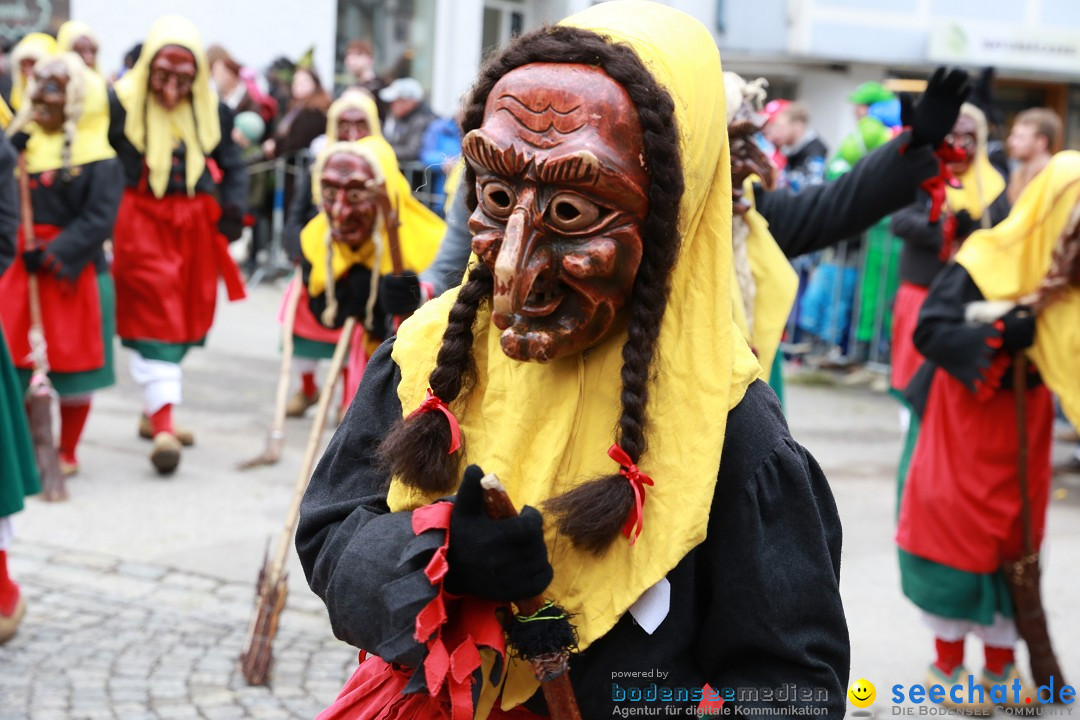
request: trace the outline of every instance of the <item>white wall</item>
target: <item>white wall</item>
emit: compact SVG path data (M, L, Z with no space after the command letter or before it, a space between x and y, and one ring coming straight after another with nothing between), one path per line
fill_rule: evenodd
M815 128L828 147L830 156L835 152L841 139L855 129L854 111L848 97L858 84L868 81L883 81L885 69L881 66L851 65L847 72L836 72L824 69L805 68L800 73L798 98L808 104L811 116L811 126Z
M204 49L215 42L221 44L241 63L262 70L281 54L295 60L311 46L315 45L315 65L326 88L332 89L332 81L337 0L305 0L301 3L290 0L185 0L181 3L171 0L71 0L71 17L90 24L100 40L99 65L103 71L110 74L121 67L123 54L132 46L143 39L154 21L164 14L181 14L194 22L201 32Z

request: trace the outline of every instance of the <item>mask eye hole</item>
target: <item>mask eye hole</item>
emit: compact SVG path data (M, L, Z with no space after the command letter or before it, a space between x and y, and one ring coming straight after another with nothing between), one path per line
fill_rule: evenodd
M516 201L516 195L510 187L498 181L488 181L481 190L480 201L485 212L493 217L502 219L509 217Z
M580 231L590 228L606 213L605 209L582 196L570 193L560 193L554 197L548 206L546 217L547 223L554 229L561 232L573 232Z

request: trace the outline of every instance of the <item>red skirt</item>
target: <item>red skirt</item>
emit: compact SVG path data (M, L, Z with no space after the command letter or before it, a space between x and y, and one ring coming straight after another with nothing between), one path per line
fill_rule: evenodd
M292 293L297 292L301 293L298 304L293 330L295 336L312 341L335 345L339 339L341 330L328 328L320 323L313 314L309 305L309 298L306 288L300 279L295 277L286 288L279 313L279 322L284 323L285 316Z
M921 307L928 293L928 288L904 281L899 287L894 303L891 348L891 363L890 386L893 390L902 391L907 387L915 373L924 362L924 358L915 347L913 337L916 328Z
M194 196L168 195L159 199L148 193L127 189L124 193L115 224L113 272L116 286L118 335L125 340L149 340L170 343L195 343L205 338L212 323L216 304L218 277L224 278L230 300L242 299L245 294L239 271L229 255L227 242L216 227L221 211L214 198L202 192Z
M98 370L105 365L104 343L102 335L102 316L96 271L93 264L88 264L73 282L44 271L37 274L43 326L50 369L57 372L74 373ZM29 275L22 260L18 258L0 278L0 317L15 366L24 369L32 369L30 342ZM45 246L60 233L61 228L53 225L35 225L35 234L39 243ZM17 247L20 256L24 249L23 227L19 225Z
M424 692L405 694L401 692L411 677L409 672L389 664L377 656L370 655L365 658L361 652L361 664L350 678L333 704L317 716L316 720L451 720L452 710L449 699L442 695L433 698ZM537 715L520 706L507 712L495 707L488 716L488 720L542 720L542 716Z
M939 369L934 375L918 439L907 476L900 512L897 542L908 553L963 571L982 574L997 572L1004 561L1015 559L1024 553L1020 495L1017 474L1018 441L1013 390L998 390L986 401L979 400L961 382ZM1050 486L1053 409L1051 394L1044 385L1027 391L1028 482L1036 549L1043 538Z

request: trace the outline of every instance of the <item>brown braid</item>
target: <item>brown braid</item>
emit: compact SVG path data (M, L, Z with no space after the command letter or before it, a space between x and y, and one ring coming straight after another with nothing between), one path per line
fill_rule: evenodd
M379 455L392 476L398 476L402 482L427 492L450 492L457 486L458 455L447 453L451 443L451 433L448 421L442 413L429 412L397 422L380 444ZM491 298L493 290L493 275L486 265L477 262L472 269L448 315L448 323L429 383L433 393L448 405L456 399L475 373L475 365L472 357L473 327L480 306Z
M535 62L583 64L599 67L626 89L636 107L643 132L646 162L650 173L649 213L643 225L643 254L629 304L628 338L623 348L621 411L616 432L618 442L636 464L647 449L645 432L648 386L657 338L668 297L670 273L678 253L678 209L684 188L672 99L649 72L630 46L613 43L596 33L578 28L558 26L545 28L517 37L503 52L493 57L482 69L463 114L462 130L465 134L482 125L486 101L495 84L511 70ZM624 477L614 474L587 482L567 494L546 503L545 507L555 514L560 529L579 547L601 554L617 536L635 502L631 486ZM398 459L390 467L405 482L421 487L435 486L444 492L457 486L457 462L446 462L449 433L448 423L440 413L426 413L400 428L421 420L444 429L434 447L441 450L442 467L412 461L426 454L417 444L402 442L393 431L383 443L384 457ZM455 313L467 302L464 287L455 305L431 381L432 390L448 404L457 397L470 367L473 311L467 318L463 308L459 320L468 322L467 335L454 326ZM466 164L466 187L475 187L475 173ZM472 192L466 197L470 210L475 210L477 199ZM488 273L484 299L490 298L492 279ZM414 470L407 475L398 468L413 464ZM475 282L475 269L466 288Z

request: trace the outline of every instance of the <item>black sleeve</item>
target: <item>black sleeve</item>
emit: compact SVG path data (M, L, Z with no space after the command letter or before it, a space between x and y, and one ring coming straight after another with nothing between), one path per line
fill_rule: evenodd
M386 501L389 478L378 466L374 456L379 442L402 415L396 389L401 376L391 357L392 342L384 343L372 356L356 396L315 471L302 503L295 544L311 589L324 600L335 635L351 645L373 652L386 660L416 666L423 657L423 646L413 640L416 615L436 593L422 572L438 541L413 534L410 512L390 512Z
M108 94L110 109L110 120L108 132L108 139L113 148L119 153L124 149L125 141L125 133L124 129L126 120L126 112L114 91L110 89Z
M287 256L294 262L298 262L301 256L300 243L300 235L304 227L318 212L312 200L312 190L311 169L309 165L303 169L296 185L290 202L289 211L286 215L283 240Z
M905 242L922 249L939 252L943 242L941 222L930 223L929 218L929 198L921 193L916 201L894 214L891 219L890 228L891 233Z
M852 236L860 234L882 218L912 202L919 185L937 173L939 164L928 147L909 148L910 133L904 133L876 150L858 162L852 170L835 181L808 187L797 193L785 188L771 191L755 186L756 209L770 224L770 231L787 257L792 258L833 245Z
M249 191L249 179L241 148L232 138L233 124L233 116L227 105L219 102L219 118L221 130L221 140L211 155L224 175L219 185L220 203L223 214L238 218L242 217L247 211L247 203Z
M82 166L82 172L89 175L85 182L87 190L78 213L49 245L49 252L55 255L60 265L59 276L71 280L76 280L88 263L93 262L100 252L105 241L110 237L124 188L122 168L118 159L112 158Z
M991 227L995 226L1004 220L1008 215L1011 209L1011 206L1008 199L1007 186L993 202L988 210L989 214Z
M781 688L793 681L799 689L812 688L830 709L829 717L842 717L850 663L849 636L839 588L842 532L839 515L827 480L813 457L790 437L776 396L759 382L749 389L743 401L731 413L706 544L708 598L696 651L699 665L712 688ZM762 447L760 452L744 450L752 443ZM764 447L761 438L771 438Z
M16 155L14 149L4 133L0 133L0 275L13 262L17 245L16 241L19 218L18 212L19 202L15 176Z
M935 279L922 306L913 339L916 347L929 361L958 379L974 392L976 380L982 382L997 350L989 342L1000 345L995 339L1001 339L1001 333L991 324L965 321L965 310L969 303L985 299L963 265L952 262Z
M360 265L353 265L335 284L335 296L338 305L337 314L332 325L327 326L337 329L342 327L347 317L355 317L362 321L366 316L366 307L371 288L371 270ZM309 309L320 323L326 325L322 318L327 302L326 291L317 295L309 294ZM371 332L378 338L385 337L385 320L376 306L374 317L376 327L370 328ZM311 264L305 256L301 260L302 277L305 287L309 287Z

